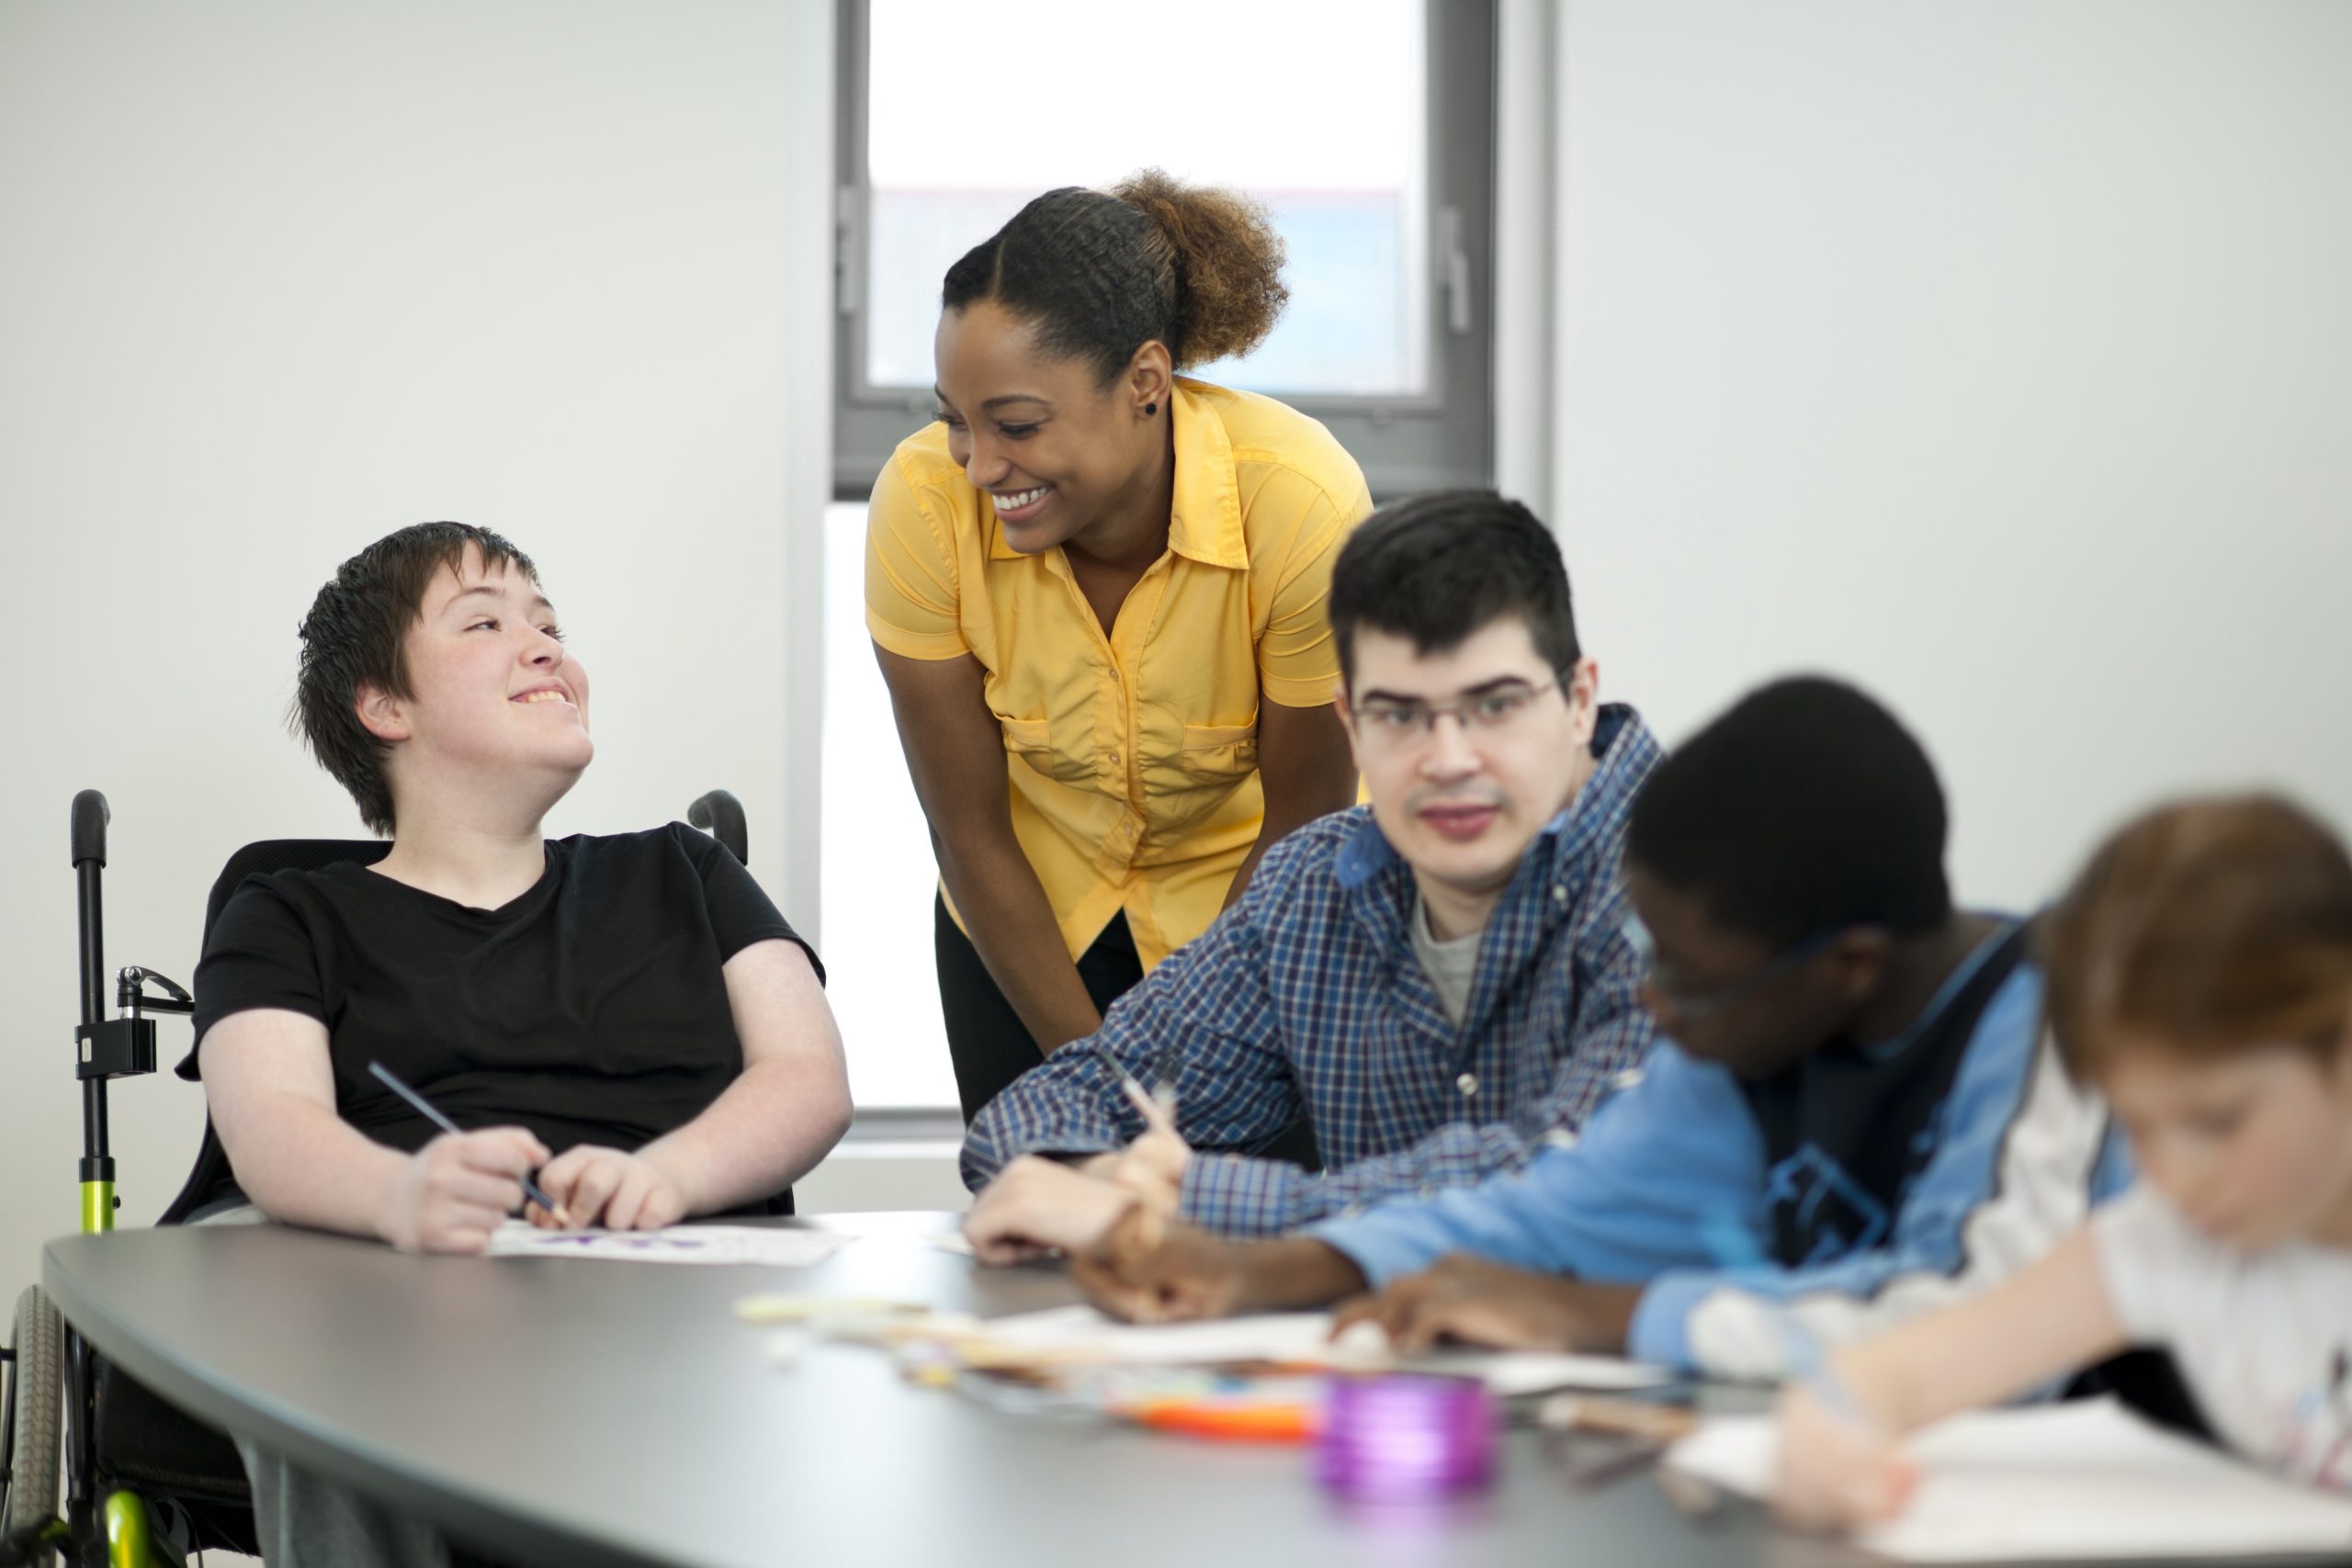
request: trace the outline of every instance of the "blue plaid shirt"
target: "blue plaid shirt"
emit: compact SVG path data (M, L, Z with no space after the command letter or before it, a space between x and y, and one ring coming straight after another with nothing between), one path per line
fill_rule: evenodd
M1573 801L1541 830L1487 921L1463 1023L1453 1023L1411 946L1417 883L1363 807L1318 819L1270 847L1241 899L1114 1005L1095 1035L1064 1046L999 1095L971 1124L962 1153L962 1176L976 1191L1019 1154L1083 1155L1123 1147L1144 1130L1119 1089L1123 1076L1176 1086L1179 1130L1194 1149L1183 1183L1183 1213L1228 1235L1275 1234L1385 1197L1464 1184L1521 1165L1555 1134L1576 1130L1617 1075L1643 1061L1653 1030L1637 995L1644 965L1624 936L1623 841L1633 800L1661 751L1631 707L1605 705L1595 732L1598 767ZM1320 1174L1247 1153L1285 1132L1303 1113L1310 1122L1325 1168Z

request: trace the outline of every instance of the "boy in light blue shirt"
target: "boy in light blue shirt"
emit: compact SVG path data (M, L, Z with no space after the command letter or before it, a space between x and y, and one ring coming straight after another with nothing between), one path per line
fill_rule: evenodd
M1342 1315L1377 1320L1408 1349L1443 1336L1501 1347L1616 1352L1723 1376L1775 1376L1801 1342L1843 1340L1987 1288L2041 1256L2129 1175L2101 1104L2072 1086L2041 1040L2041 986L2026 922L1954 909L1944 876L1945 806L1929 760L1890 713L1851 686L1812 678L1779 682L1747 697L1659 765L1636 804L1628 837L1628 889L1651 960L1643 995L1662 1032L1645 1077L1596 1111L1577 1142L1476 1187L1363 1209L1279 1241L1237 1245L1176 1226L1155 1239L1141 1222L1120 1226L1078 1269L1099 1303L1134 1316L1166 1317L1321 1305L1363 1294Z

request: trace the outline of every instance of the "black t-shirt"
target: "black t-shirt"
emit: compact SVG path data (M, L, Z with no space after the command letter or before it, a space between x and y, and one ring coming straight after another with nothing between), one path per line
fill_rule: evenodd
M248 877L215 921L195 978L195 1069L207 1031L222 1018L253 1008L282 1008L317 1019L328 1029L337 1112L371 1139L405 1151L422 1147L437 1131L368 1071L379 1059L463 1129L520 1124L558 1153L583 1142L632 1150L695 1118L741 1072L742 1057L720 968L736 952L764 938L800 940L748 872L715 839L677 824L639 833L548 841L546 874L526 893L496 910L473 909L353 863Z

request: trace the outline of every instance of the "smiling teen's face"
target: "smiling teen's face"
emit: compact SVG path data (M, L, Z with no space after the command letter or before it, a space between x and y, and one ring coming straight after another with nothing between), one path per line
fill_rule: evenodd
M1153 482L1155 457L1171 419L1170 363L1164 346L1144 344L1127 372L1106 387L1082 359L1049 356L1037 348L1034 324L1013 317L994 301L979 300L941 315L934 344L939 412L947 428L949 451L974 487L989 494L1010 547L1025 554L1038 554L1075 539L1099 520L1139 498Z
M2195 1229L2236 1252L2254 1255L2291 1240L2318 1237L2352 1247L2352 1048L2341 1045L2332 1065L2307 1050L2286 1044L2256 1048L2219 1060L2198 1060L2157 1041L2116 1047L2099 1076L2101 1089L2130 1138L2140 1172Z
M360 692L360 719L379 738L396 742L389 766L398 792L446 784L503 797L517 790L553 804L594 757L587 719L588 673L564 646L552 606L529 577L503 563L487 569L470 547L458 570L438 574L426 588L417 621L406 632L403 652L411 695L401 699L368 687Z
M1597 719L1597 668L1589 659L1555 675L1536 648L1525 623L1513 614L1484 626L1452 649L1424 654L1407 637L1364 626L1353 631L1351 677L1339 702L1376 822L1390 844L1411 867L1425 897L1457 930L1476 929L1510 881L1540 829L1566 805L1595 768L1589 750Z

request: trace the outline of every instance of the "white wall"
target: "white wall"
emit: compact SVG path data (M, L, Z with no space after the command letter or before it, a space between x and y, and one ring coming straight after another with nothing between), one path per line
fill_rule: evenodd
M1953 797L1958 890L1972 899L2017 904L2044 897L2120 812L2167 791L2275 783L2352 823L2352 728L2344 723L2344 599L2352 547L2352 6L2318 0L2013 0L1893 6L1860 0L1567 0L1558 42L1560 205L1554 509L1605 684L1679 736L1760 677L1806 667L1846 672L1881 694L1924 733Z
M78 1092L70 1066L77 991L66 806L75 788L99 786L114 804L107 955L190 979L204 892L229 850L257 836L360 834L351 806L282 729L300 614L337 561L399 525L448 516L496 526L534 554L594 682L599 760L551 824L555 831L625 829L670 818L713 784L736 790L750 812L755 872L781 897L808 874L786 858L787 743L787 530L824 500L824 434L787 380L787 364L814 367L820 419L825 347L797 340L812 283L823 329L829 101L787 88L830 79L829 8L757 3L315 6L291 0L90 6L18 1L0 9L0 683L6 739L0 795L0 1291L36 1275L38 1241L74 1227ZM119 1085L112 1099L126 1224L149 1221L185 1174L201 1120L199 1090L166 1076ZM175 1020L163 1029L174 1059L187 1037Z

